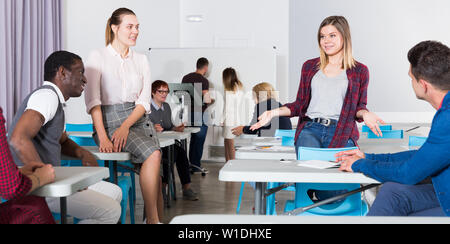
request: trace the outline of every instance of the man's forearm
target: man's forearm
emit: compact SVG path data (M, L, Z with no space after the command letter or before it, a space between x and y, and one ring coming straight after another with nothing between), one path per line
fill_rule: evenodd
M62 142L61 145L61 153L67 156L76 158L81 159L84 153L88 152L73 141L70 139L68 138Z
M29 139L25 138L17 138L13 137L10 142L13 149L15 150L16 154L19 158L22 163L25 164L32 162L42 162L42 161L34 146L33 142Z

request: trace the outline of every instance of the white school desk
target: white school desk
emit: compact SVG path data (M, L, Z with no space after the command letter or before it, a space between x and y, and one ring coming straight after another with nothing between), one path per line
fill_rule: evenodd
M259 214L263 214L264 210L264 184L268 182L323 183L346 183L369 184L379 184L379 182L360 173L352 173L342 172L337 169L327 169L321 170L298 166L298 162L294 161L281 162L280 160L267 160L256 159L252 160L231 160L219 171L219 180L227 182L256 182L255 199L255 213Z
M108 169L104 168L96 167L54 167L55 171L55 181L52 183L41 187L32 192L31 194L36 196L45 197L60 198L61 208L61 223L66 225L67 221L67 197L72 195L76 193L109 177L109 173Z
M201 129L198 127L185 127L184 130L184 132L187 132L193 134L200 132Z
M342 216L269 216L247 215L184 215L175 217L169 224L450 224L450 218L442 217L364 217Z
M65 133L69 136L72 136L84 138L92 138L93 136L92 137L93 132L89 132L81 131L83 132L73 131L69 131L71 132L67 132Z
M114 184L117 184L117 162L123 162L131 160L131 156L129 152L125 152L105 153L99 152L99 147L95 146L82 146L82 147L90 152L95 156L97 160L105 161L105 166L108 167L112 167L113 169L113 175L112 175ZM172 139L161 139L159 140L161 148L166 147L168 147L172 145L176 142ZM64 155L62 157L63 160L77 160L79 159L69 157ZM109 164L111 163L112 165Z
M191 134L190 132L185 132L187 131L182 132L170 131L162 131L164 132L157 133L158 138L161 139L165 139L182 140L186 140L190 138Z
M103 153L99 152L99 148L96 146L83 146L83 148L91 152L95 156L97 160L105 161L105 167L112 168L113 183L118 184L118 167L117 162L123 162L131 160L131 155L127 152L107 153ZM159 138L160 148L169 148L169 154L168 156L169 162L172 162L174 158L174 151L172 147L175 143L174 139ZM133 168L131 168L122 165L121 167L135 172L138 174L140 173ZM170 207L170 196L166 200L167 207ZM172 180L173 175L169 174L169 180ZM175 183L171 184L175 186ZM166 198L169 195L165 195Z
M409 135L415 135L413 132L409 133L405 133L404 139L368 139L365 133L362 134L358 144L361 150L365 153L395 153L410 150L408 145ZM255 149L237 148L235 157L238 159L275 159L294 160L297 158L296 153L294 147L283 147L283 150L278 151L270 149ZM265 144L263 144L268 146L274 144L270 144L270 138L264 138Z
M69 136L81 137L86 138L91 138L93 133L91 132L82 132L73 131L65 133ZM200 128L196 127L185 127L185 128L184 132L190 134L196 133L200 132ZM158 133L158 135L160 134L162 133ZM165 133L167 132L162 132Z
M281 146L282 141L281 138L273 137L265 137L249 136L247 135L243 137L242 136L235 139L235 146L237 147L250 146L263 146L274 145Z
M278 160L282 159L287 160L296 160L296 155L295 148L293 147L283 147L283 150L277 151L278 150L268 149L241 149L237 148L235 154L235 158L238 159L269 159ZM276 147L280 147L282 146L278 146Z

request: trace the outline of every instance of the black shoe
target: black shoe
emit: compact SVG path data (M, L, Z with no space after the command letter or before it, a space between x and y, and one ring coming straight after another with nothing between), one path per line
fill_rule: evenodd
M183 190L183 199L185 200L196 201L198 200L198 196L197 195L192 189L187 189L189 190Z

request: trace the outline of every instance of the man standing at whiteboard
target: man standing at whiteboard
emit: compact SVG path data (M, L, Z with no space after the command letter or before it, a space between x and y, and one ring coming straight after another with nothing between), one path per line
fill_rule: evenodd
M208 127L205 120L209 116L205 116L205 112L208 106L214 103L214 100L210 98L209 89L209 80L204 76L208 73L209 65L209 61L203 57L197 60L196 71L187 75L183 77L182 83L189 83L193 84L195 89L201 86L202 92L203 102L200 132L192 134L190 144L189 154L189 158L191 165L191 172L196 173L208 173L207 169L201 167L201 162L203 151L204 143L207 135Z

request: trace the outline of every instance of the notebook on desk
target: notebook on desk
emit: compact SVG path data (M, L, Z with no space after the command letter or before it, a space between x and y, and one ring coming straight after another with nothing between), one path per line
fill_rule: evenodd
M327 169L336 168L340 167L340 163L326 161L316 160L308 160L306 161L296 161L299 163L296 165L303 167L313 168L318 169Z

